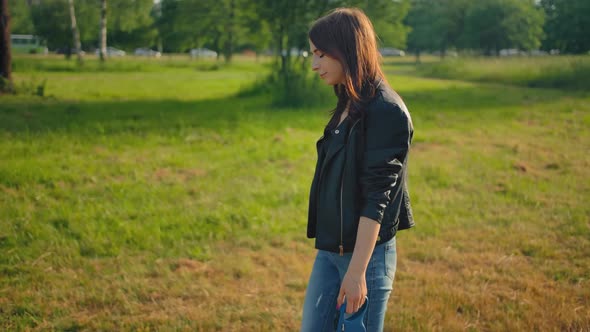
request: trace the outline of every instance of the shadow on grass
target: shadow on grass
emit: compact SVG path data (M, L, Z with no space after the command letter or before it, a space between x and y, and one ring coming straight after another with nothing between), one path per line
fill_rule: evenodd
M116 133L122 131L151 131L162 132L173 131L185 126L213 129L223 127L233 127L239 119L242 112L254 113L259 111L254 105L258 104L255 99L245 100L234 98L217 99L196 101L165 100L147 101L138 100L120 101L81 101L77 102L36 99L25 102L6 103L0 107L0 130L10 132L43 132L64 130L69 131L95 131L99 124L103 133Z
M5 100L0 107L0 132L17 133L21 132L38 133L57 131L84 134L92 133L111 134L126 132L172 133L180 129L189 127L215 130L232 129L244 122L266 128L310 128L309 119L318 119L318 124L327 119L327 111L333 106L329 104L311 108L276 109L271 107L265 96L235 97L192 101L169 100L83 101L77 102L35 98ZM506 121L506 108L521 106L530 108L531 104L552 101L564 96L563 92L550 90L530 89L498 85L455 86L451 81L448 88L432 90L401 90L400 92L414 117L429 117L433 112L449 114L460 118L464 115L468 118L478 115L479 119Z

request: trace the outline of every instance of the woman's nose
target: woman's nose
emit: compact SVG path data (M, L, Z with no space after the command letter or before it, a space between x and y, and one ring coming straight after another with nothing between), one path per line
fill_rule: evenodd
M317 71L319 68L319 67L318 63L314 60L312 60L312 69L313 71Z

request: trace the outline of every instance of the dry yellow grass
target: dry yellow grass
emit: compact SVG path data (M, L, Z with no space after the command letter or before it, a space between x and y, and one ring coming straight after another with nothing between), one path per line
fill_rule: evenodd
M56 99L23 98L0 104L0 306L0 331L297 331L302 303L314 253L313 242L304 239L307 196L315 159L315 144L326 118L321 107L311 110L274 110L259 99L230 97L244 81L231 79L200 94L200 81L186 88L194 93L174 97L178 91L159 90L161 84L137 73L147 92L138 92L125 73L111 73L121 81L110 94L94 97L95 90L109 90L90 86L82 98L77 85L64 78L88 73L50 75ZM579 92L534 89L399 76L389 79L409 105L417 131L410 160L410 189L418 227L400 234L398 240L399 264L386 320L386 331L590 331L590 170L590 95ZM135 93L150 100L116 101L119 95ZM227 71L198 73L220 83ZM161 75L171 85L180 85L176 71Z
M206 331L298 331L301 307L308 277L315 252L308 241L296 240L285 243L277 241L259 244L250 243L220 244L214 248L215 260L204 262L185 258L169 259L138 257L123 257L86 261L77 269L45 264L42 257L34 264L44 272L31 281L36 287L8 292L12 301L28 301L46 320L37 322L36 330L126 330L149 331L157 330ZM522 230L507 230L506 234L492 234L482 229L469 232L445 232L432 239L419 239L409 233L403 234L398 241L399 264L393 293L389 303L385 331L503 331L587 331L590 324L590 291L586 283L569 280L555 280L527 257L515 251L508 255L501 248L513 241L520 241L518 235L506 240L505 235ZM69 313L56 321L49 318L56 312ZM498 240L506 243L498 248ZM0 304L6 305L6 297Z

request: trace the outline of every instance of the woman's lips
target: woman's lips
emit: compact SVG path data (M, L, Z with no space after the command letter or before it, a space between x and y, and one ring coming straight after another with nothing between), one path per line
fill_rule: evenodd
M320 78L322 78L328 73L322 73L321 75L320 73Z

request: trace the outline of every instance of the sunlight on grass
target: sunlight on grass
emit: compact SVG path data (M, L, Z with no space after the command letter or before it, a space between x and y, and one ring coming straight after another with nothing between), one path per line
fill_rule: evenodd
M321 136L331 104L297 108L272 109L269 100L261 96L236 97L236 93L270 68L266 64L240 59L235 64L215 70L197 70L185 59L172 59L168 67L127 60L116 70L66 69L60 59L25 60L30 69L15 72L16 81L47 77L47 97L3 96L0 111L0 330L190 330L297 331L302 302L314 254L313 243L305 238L308 191L316 159L315 142ZM590 95L580 92L425 78L396 72L396 66L414 66L392 62L388 79L403 97L412 114L416 131L410 158L410 190L417 228L399 233L397 275L386 322L386 331L476 330L497 331L540 330L580 331L590 327L590 234L588 192L590 133Z

